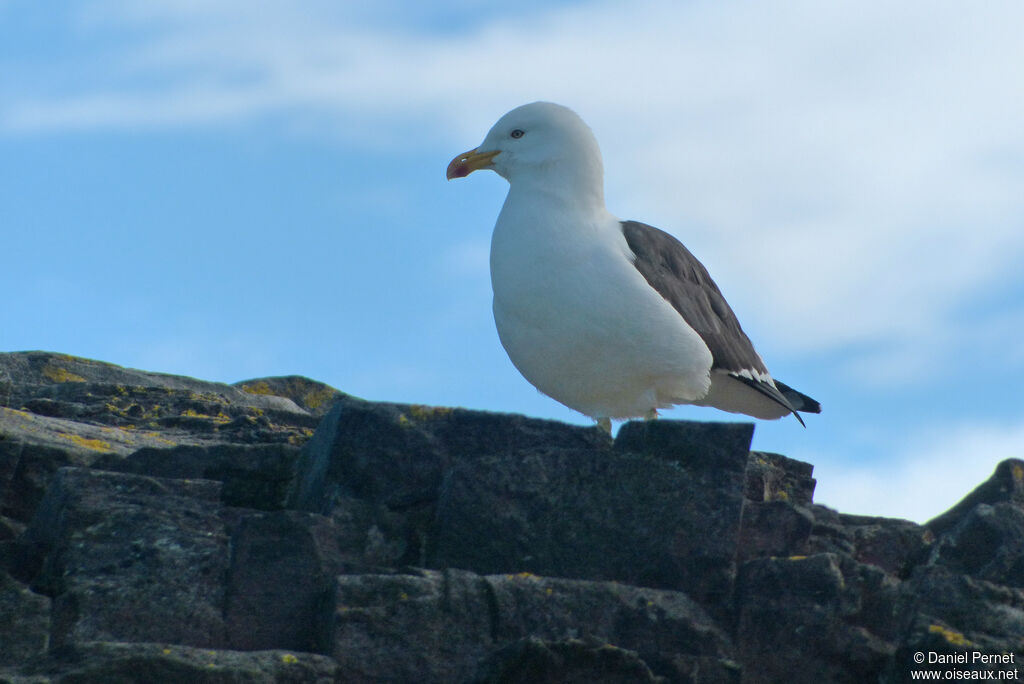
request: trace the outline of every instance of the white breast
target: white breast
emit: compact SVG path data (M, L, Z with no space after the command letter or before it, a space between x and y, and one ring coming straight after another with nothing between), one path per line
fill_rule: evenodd
M596 418L621 418L643 416L653 409L701 399L708 391L711 354L701 339L635 269L618 220L601 207L590 209L566 204L557 197L525 196L511 191L496 224L490 251L494 317L501 342L518 370L543 393L580 412Z

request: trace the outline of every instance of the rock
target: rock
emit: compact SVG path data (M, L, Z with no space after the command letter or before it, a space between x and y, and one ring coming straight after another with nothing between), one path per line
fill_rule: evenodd
M31 455L32 448L43 456L59 460L62 465L89 465L100 456L107 455L125 456L142 447L149 446L165 447L177 443L153 431L136 431L132 428L120 429L74 419L33 413L27 410L4 408L0 412L0 421L5 437L3 444L5 452L16 459ZM188 439L182 435L176 435L176 439Z
M26 534L30 542L46 550L47 558L35 587L54 598L52 640L54 646L81 641L152 641L219 648L227 643L223 617L228 535L220 512L218 483L207 481L171 480L64 467L55 477Z
M324 416L336 402L349 396L328 385L300 376L281 376L253 379L236 383L232 386L254 395L283 397L292 400L295 404L316 416Z
M227 505L271 511L284 508L289 490L292 484L299 448L289 444L221 444L210 446L182 446L167 448L142 448L123 458L112 456L101 457L93 462L93 467L107 470L169 478L217 480L222 483L221 493L222 501Z
M6 542L16 538L25 530L25 525L15 520L0 515L0 543Z
M326 652L330 638L330 612L336 574L344 568L343 552L338 548L337 533L329 519L306 513L283 511L256 515L243 519L232 532L230 540L231 554L230 570L226 583L224 617L228 643L231 648L242 650L285 649L314 652Z
M590 644L576 639L548 642L532 637L512 643L486 659L481 673L472 680L474 684L663 684L668 680L654 675L642 660L633 652L605 644Z
M517 575L493 575L486 578L489 591L493 592L492 635L496 642L520 641L528 636L559 644L568 638L583 639L591 644L613 645L634 654L657 675L666 677L668 681L683 681L683 673L698 670L731 680L736 671L732 646L724 633L701 607L681 592L653 590L616 583L564 580L521 574Z
M345 560L330 519L300 512L247 513L222 506L219 483L205 480L164 479L68 467L59 471L22 542L43 549L46 560L35 579L36 588L54 597L52 638L57 646L88 641L156 641L211 648L322 650L328 638L326 617L335 574L344 568Z
M657 420L653 421L631 421L622 425L614 442L616 452L643 454L679 463L691 463L709 471L721 468L733 473L741 463L744 471L750 454L749 449L755 427L749 423L728 423Z
M815 505L809 508L814 519L811 535L807 543L807 553L829 552L847 555L860 562L875 565L900 578L907 578L911 571L926 559L934 537L929 530L910 521L878 517L841 514L823 506Z
M1024 653L1024 592L953 573L947 567L923 567L901 587L896 606L898 628L901 633L898 645L884 672L882 682L910 682L912 669L944 673L955 668L964 679L972 678L971 672L997 672L1020 668ZM913 656L918 653L934 653L949 657L962 656L964 661L954 667L941 663L917 663ZM974 656L975 652L988 656L1012 656L1013 663L978 662ZM983 679L981 675L974 675L973 679Z
M834 554L818 554L810 557L769 558L750 561L742 566L737 581L736 607L737 615L736 640L740 661L748 665L744 673L744 682L828 682L832 683L876 681L895 650L893 605L899 584L879 569L848 560Z
M742 476L745 452L732 471L705 467L699 462L673 462L644 455L564 450L557 453L532 452L467 461L453 467L445 479L437 506L436 537L428 562L431 567L459 567L485 573L524 571L542 575L597 580L611 580L649 587L680 589L704 603L718 604L730 590L742 498L736 483Z
M315 436L302 449L289 506L347 519L343 526L352 537L364 537L368 565L388 561L397 566L408 564L439 567L447 563L446 559L429 560L429 551L437 546L436 508L443 480L453 467L477 460L524 453L553 453L592 451L611 453L611 441L596 428L581 428L544 420L485 412L395 404L372 403L353 399L340 400L322 421ZM363 526L361 530L350 527L356 521Z
M9 521L5 526L28 523L37 507L52 477L58 468L73 463L77 455L66 449L36 445L26 445L13 439L8 409L0 407L0 460L0 513Z
M147 418L171 415L162 411L159 405L137 404L139 411L131 410L130 402L134 397L159 396L133 392L142 389L161 390L165 398L184 393L204 408L237 406L299 414L307 413L288 398L268 393L250 393L241 388L179 376L128 369L108 363L62 354L36 351L0 354L0 377L4 378L2 388L6 406L16 408L32 402L49 401L53 412L69 417L102 417L98 422L111 422L123 412L131 416ZM123 398L112 402L112 406L98 405L92 398L97 391L102 396ZM114 388L110 392L102 388Z
M333 684L339 681L336 662L321 655L280 650L248 652L203 649L159 643L84 642L56 651L48 657L33 660L7 675L0 670L0 682L24 683L85 684L109 684L113 682L188 682L192 684L225 684L239 682L255 684Z
M926 529L919 525L905 520L843 514L839 517L853 544L853 558L858 561L878 566L895 576L902 578L908 576L912 568L922 562L927 552L931 537Z
M0 478L0 512L16 521L27 523L40 501L50 480L59 468L66 466L90 466L105 457L117 459L126 457L137 449L149 446L165 447L176 443L154 431L130 431L71 420L43 416L0 406ZM190 439L175 432L174 439Z
M27 524L58 467L96 465L115 469L117 462L148 448L153 467L160 461L158 454L173 446L208 448L215 459L224 455L214 447L229 445L252 447L259 445L300 446L311 436L328 403L345 397L331 387L301 378L267 378L243 384L247 389L184 377L141 371L72 356L43 352L0 353L0 515ZM257 477L226 477L225 496L249 506L253 496L278 498L270 507L280 507L281 492L234 492L235 484L244 490L260 481L272 489L289 486L281 481L272 484L263 478L271 449L253 458L251 465L240 465L237 457L228 467ZM289 396L278 396L275 391L288 392L304 403L301 407ZM294 471L288 463L288 480Z
M0 354L0 372L7 377L10 390L5 397L7 434L27 443L76 447L80 452L125 453L140 447L232 441L303 442L319 418L288 398L264 394L252 394L235 387L178 376L144 372L80 358L44 352ZM18 428L17 421L30 421L33 417L53 419L56 423L44 420ZM79 427L69 430L69 423Z
M381 505L353 498L347 498L337 503L330 517L339 531L339 542L346 552L350 568L361 568L365 572L379 572L384 568L393 568L409 566L426 567L426 532L431 522L422 511L392 511Z
M816 482L812 475L813 465L773 453L751 451L749 457L746 472L745 495L748 500L755 503L781 501L804 507L811 505Z
M1012 587L1024 588L1024 510L1012 503L999 503L992 505L981 503L961 517L955 526L944 535L933 545L930 563L947 567L960 574Z
M923 526L902 520L844 514L813 503L813 466L775 454L749 451L752 425L666 421L625 424L614 442L599 430L516 416L457 409L365 402L303 377L265 378L228 385L140 371L58 354L27 352L0 357L0 683L141 681L410 682L904 682L917 670L951 673L949 666L915 662L918 653L949 657L986 655L987 661L956 668L961 675L1006 675L1004 659L1024 657L1024 463L1010 459L953 509Z
M530 419L522 416L436 407L345 400L337 403L322 421L315 436L303 448L295 487L290 505L301 510L328 514L338 497L350 496L383 504L393 510L435 502L445 471L457 462L480 457L520 453L531 450L552 452L567 449L592 449L608 452L611 443L597 428L580 428L548 420Z
M998 464L992 476L985 482L979 485L952 508L924 525L935 535L941 534L953 527L965 516L981 504L993 505L1004 502L1020 507L1024 507L1024 460L1016 459L1007 459Z
M4 571L0 570L0 614L3 618L0 622L0 666L17 664L43 653L48 646L49 634L50 599L30 591L28 587L16 581Z
M414 575L338 576L333 654L344 672L355 681L453 682L467 680L490 655L523 639L534 638L553 643L573 639L634 651L634 660L653 670L676 667L662 656L665 651L694 659L703 658L725 667L731 652L726 638L700 608L682 594L615 584L564 580L525 575L484 576L454 570L442 572L422 571ZM504 668L492 659L484 671ZM498 655L498 662L507 663L509 658Z
M483 581L469 573L421 571L414 574L338 576L337 581L331 654L352 682L370 682L386 680L423 683L463 681L473 673L477 662L485 656L491 643L491 611Z
M741 531L736 550L736 558L739 563L756 558L792 555L802 555L807 553L807 543L814 525L814 516L806 509L783 500L759 502L745 502L742 511Z

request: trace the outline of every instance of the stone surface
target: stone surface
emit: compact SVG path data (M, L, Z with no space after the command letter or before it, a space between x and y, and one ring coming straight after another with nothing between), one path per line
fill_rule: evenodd
M769 556L801 555L806 553L809 539L814 525L813 514L805 508L795 505L783 500L756 502L747 501L743 508L740 535L736 549L737 562Z
M759 665L745 670L744 682L874 682L894 651L894 626L897 622L893 607L898 588L898 583L877 567L859 564L833 553L786 558L766 558L748 562L742 568L737 581L736 610L737 615L736 640L741 662Z
M34 593L26 586L18 582L4 571L0 570L0 647L0 666L16 664L45 652L49 641L49 629L50 601L47 597Z
M999 503L992 505L981 503L961 517L955 525L932 546L931 562L949 568L958 573L1000 584L1024 589L1024 510L1010 503Z
M799 506L810 506L817 481L812 476L813 466L781 455L767 452L751 452L746 470L745 497L752 502L764 502L783 501Z
M993 505L1004 502L1020 507L1024 506L1024 459L1007 459L999 464L991 477L983 483L980 484L952 508L924 525L934 534L941 534L957 524L957 522L976 508L980 504Z
M305 445L299 464L295 490L289 503L295 508L328 514L341 496L351 496L383 504L392 509L407 508L436 501L446 470L456 463L486 456L490 457L521 453L532 450L550 452L572 449L610 450L610 440L597 428L583 428L516 415L402 404L393 404L349 400L338 402L321 423L314 438Z
M956 667L963 680L972 678L971 673L994 672L991 678L1006 677L999 671L1018 670L1011 680L1020 679L1024 659L1024 592L953 573L944 567L926 566L917 570L912 578L903 585L897 603L897 612L901 633L893 656L886 665L881 680L888 682L910 682L909 672L914 669L943 673L952 669L947 665L924 663L923 667L915 663L914 654L931 652L964 659L964 664ZM979 662L973 657L975 652L987 655L1011 655L1014 661L1011 665ZM975 674L973 679L981 679L983 675Z
M0 671L0 683L23 684L91 684L134 683L247 684L333 684L344 681L334 661L321 655L280 650L270 651L246 652L204 649L159 643L82 642L55 652L48 657L34 659L16 670Z
M807 542L807 553L830 552L849 556L861 562L877 565L897 577L904 578L927 558L934 536L927 528L907 520L841 514L824 506L814 505L809 507L814 519L811 535Z
M742 498L729 471L671 462L641 455L565 451L553 454L537 453L481 459L455 466L445 480L437 508L435 543L428 562L433 567L460 567L484 573L524 571L551 576L620 581L641 586L679 589L706 603L719 603L730 590Z
M814 503L813 466L776 454L749 451L752 425L663 421L624 424L614 442L600 431L514 415L363 401L303 377L264 378L228 385L141 371L59 354L29 352L0 355L0 682L519 682L905 682L915 670L952 671L913 660L918 652L969 658L974 652L1024 659L1024 461L1010 460L948 512L927 523L844 514ZM956 668L965 676L1001 676L1008 668L989 661Z
M476 684L588 684L595 682L630 684L658 684L668 681L663 677L655 676L646 665L635 653L605 644L590 644L576 639L548 642L535 638L528 638L513 643L494 654L485 661L482 670L472 681Z
M703 658L726 669L731 649L725 637L702 609L682 594L615 584L544 578L526 574L484 576L454 570L442 572L424 570L414 575L362 575L338 577L333 655L355 681L379 681L393 676L399 681L466 681L496 652L523 639L540 639L554 644L571 638L633 651L648 668L671 670L676 666L662 652L672 653L681 661ZM500 667L490 663L484 670Z
M202 480L171 480L77 468L63 468L57 473L26 534L28 541L44 549L46 561L34 584L38 590L54 598L52 640L55 647L78 641L158 641L198 646L225 647L226 641L223 613L228 539L219 504L219 483Z
M169 478L214 480L222 482L221 499L227 505L266 510L279 510L284 508L293 479L299 447L284 443L266 444L220 444L209 446L182 446L158 448L144 447L123 458L111 455L100 457L92 463L93 467L107 470Z
M337 532L329 519L306 513L283 511L250 516L244 519L234 528L230 538L230 569L226 582L224 619L228 645L237 650L292 649L303 651L323 651L329 630L330 611L336 573L344 568L343 554L338 544Z
M322 416L328 412L336 402L349 396L327 385L301 376L280 376L254 379L239 382L232 385L247 393L269 397L282 397L292 400L296 405L314 415Z
M0 353L0 517L27 524L55 472L62 466L100 466L108 468L146 448L157 454L175 446L214 448L213 458L220 457L215 447L235 444L246 449L261 445L300 446L309 439L330 402L343 399L345 395L321 383L297 377L256 379L236 386L126 368L107 363L47 352ZM268 452L257 452L248 467L235 458L228 476L240 469L264 474ZM226 490L230 499L233 485L248 485L236 476ZM269 490L263 496L280 498L283 493ZM265 481L268 490L288 486ZM283 397L273 394L275 387L290 394ZM158 457L147 466L160 466ZM216 466L200 466L209 471Z

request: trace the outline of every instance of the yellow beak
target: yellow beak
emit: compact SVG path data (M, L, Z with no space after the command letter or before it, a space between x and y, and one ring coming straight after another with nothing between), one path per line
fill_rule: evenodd
M501 151L493 151L481 152L476 148L455 157L448 166L446 175L448 180L465 177L474 171L481 169L489 168L493 165L492 161Z

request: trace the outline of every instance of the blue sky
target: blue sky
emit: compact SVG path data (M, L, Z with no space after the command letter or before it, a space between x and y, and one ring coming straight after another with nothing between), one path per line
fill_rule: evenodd
M485 172L449 184L443 174L450 157L476 145L502 112L540 98L572 106L590 123L604 149L608 207L620 217L646 221L676 234L706 263L775 376L821 400L825 410L803 429L793 419L759 423L753 446L815 463L818 501L845 511L926 520L958 500L1003 458L1024 456L1024 47L1019 39L1024 5L1014 0L967 5L951 2L837 3L585 2L381 2L354 10L347 3L171 0L83 2L0 1L0 350L48 349L151 370L230 382L265 375L303 374L364 398L517 412L585 424L587 420L539 394L510 366L492 326L487 258L490 231L505 193L504 180ZM736 420L711 409L683 407L666 414L683 419Z

